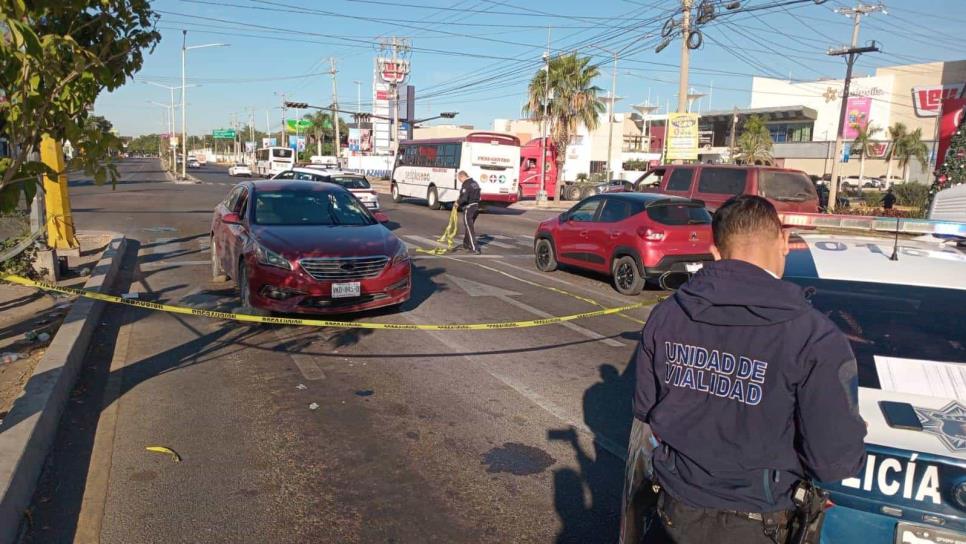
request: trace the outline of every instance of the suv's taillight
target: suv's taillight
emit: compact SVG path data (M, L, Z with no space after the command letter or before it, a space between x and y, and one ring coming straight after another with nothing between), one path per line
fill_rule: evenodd
M646 240L651 241L662 241L666 237L666 233L664 231L660 231L649 228L644 227L640 227L637 232L640 237Z

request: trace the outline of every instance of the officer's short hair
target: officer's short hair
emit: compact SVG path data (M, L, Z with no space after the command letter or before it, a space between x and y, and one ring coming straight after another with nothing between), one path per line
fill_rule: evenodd
M726 249L736 236L753 236L761 234L770 235L781 231L782 225L776 209L773 204L763 197L752 195L738 195L730 199L717 209L712 219L712 229L714 244L721 250Z
M468 173L466 171L460 170L457 175L457 177L466 176L464 177L469 177Z

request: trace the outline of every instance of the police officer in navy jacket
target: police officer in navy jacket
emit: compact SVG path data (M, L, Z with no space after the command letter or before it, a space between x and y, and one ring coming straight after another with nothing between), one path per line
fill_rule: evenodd
M781 280L789 242L774 206L759 196L736 196L718 209L713 218L714 262L708 264L671 297L655 307L644 327L637 357L637 379L634 403L635 418L650 425L657 445L652 454L653 478L660 488L656 510L644 538L644 542L775 544L774 523L784 524L793 515L792 491L800 480L835 481L855 475L863 464L866 427L857 410L857 366L846 337L827 317L811 307L798 286Z

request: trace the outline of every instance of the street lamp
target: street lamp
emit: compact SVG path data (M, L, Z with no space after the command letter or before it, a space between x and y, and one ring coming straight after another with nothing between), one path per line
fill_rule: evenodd
M175 125L175 110L176 106L174 102L174 91L182 87L178 86L170 86L152 81L144 81L143 83L169 90L170 96L169 114L169 138L174 135ZM171 168L172 172L176 172L176 147L170 146L171 148ZM188 87L198 87L199 85L193 84Z
M187 47L186 40L187 30L183 30L182 61L182 83L181 87L182 95L182 135L183 139L182 156L182 163L181 178L186 179L187 145L186 104L186 54L188 50L212 47L226 47L231 44L218 43L206 44Z
M612 77L612 85L609 93L608 106L608 155L607 159L608 171L608 180L612 179L614 175L612 160L613 127L615 114L616 102L617 67L619 55L617 51L613 51L609 49L595 45L589 46L595 48L610 54L613 58Z

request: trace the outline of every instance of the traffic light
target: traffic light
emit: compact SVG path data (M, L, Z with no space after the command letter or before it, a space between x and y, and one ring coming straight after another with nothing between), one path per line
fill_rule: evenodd
M283 104L288 108L301 109L306 109L310 106L304 102L295 102L287 101Z

